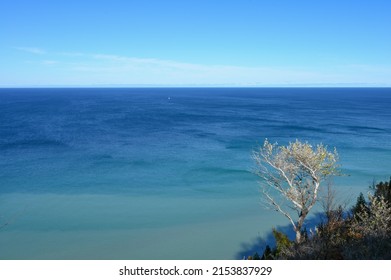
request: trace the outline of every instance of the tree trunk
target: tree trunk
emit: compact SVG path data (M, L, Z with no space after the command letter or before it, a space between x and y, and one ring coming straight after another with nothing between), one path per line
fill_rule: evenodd
M300 243L302 241L301 238L301 232L304 221L308 213L308 211L309 210L305 209L300 212L299 218L297 222L297 224L295 228L296 236L296 243Z
M296 229L296 243L300 243L301 241L301 229Z

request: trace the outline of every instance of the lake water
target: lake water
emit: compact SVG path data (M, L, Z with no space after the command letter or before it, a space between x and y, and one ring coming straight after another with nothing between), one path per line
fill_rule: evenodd
M342 199L354 202L359 192L366 192L373 180L387 180L391 174L391 88L332 88L328 89L312 88L219 88L109 89L0 89L0 225L8 224L0 229L0 259L240 259L246 250L273 227L286 225L287 221L278 214L262 207L257 177L252 172L255 168L250 152L267 138L271 141L286 144L297 139L316 144L321 142L338 150L344 176L335 179L333 184Z

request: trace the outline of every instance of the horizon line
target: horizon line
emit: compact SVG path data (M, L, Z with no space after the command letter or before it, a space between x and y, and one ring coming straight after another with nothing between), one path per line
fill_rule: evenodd
M364 83L360 84L352 83L342 83L318 84L285 84L255 85L213 84L198 85L194 84L182 85L175 84L171 85L153 84L136 84L134 85L118 84L86 85L0 85L0 89L25 88L391 88L391 84L378 84Z
M340 85L336 84L334 85L270 85L250 86L242 85L244 86L236 85L51 85L37 85L15 86L0 86L0 89L51 89L61 89L70 88L68 89L77 88L92 88L96 89L103 88L101 89L108 88L129 89L136 88L134 89L147 88L247 88L251 89L262 88L391 88L391 85Z

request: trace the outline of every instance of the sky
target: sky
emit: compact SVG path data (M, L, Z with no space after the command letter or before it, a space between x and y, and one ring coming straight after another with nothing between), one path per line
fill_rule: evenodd
M0 0L0 87L129 86L391 86L391 1L387 0L318 0L93 0L68 0L64 1L42 0Z

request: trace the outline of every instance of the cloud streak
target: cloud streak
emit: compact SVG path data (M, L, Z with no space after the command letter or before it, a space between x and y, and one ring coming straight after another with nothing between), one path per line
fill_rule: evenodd
M73 65L73 70L86 73L107 75L105 78L116 75L115 80L125 83L168 84L166 85L179 84L190 84L211 85L215 84L234 85L262 85L280 83L283 76L286 83L292 83L297 79L302 79L314 76L311 72L296 69L269 67L252 67L225 65L209 65L188 63L171 60L165 60L153 58L143 58L101 54L85 54L83 58L87 59Z
M32 54L36 54L41 55L46 53L46 51L42 49L33 47L17 47L16 49L20 51L27 52Z
M328 69L315 69L287 67L253 67L229 65L212 65L189 63L178 61L153 58L145 58L99 53L63 52L56 52L50 53L38 48L19 48L20 50L34 54L45 55L45 60L41 60L38 64L48 69L46 74L50 79L50 84L87 85L125 85L129 86L136 85L185 86L189 85L196 86L264 86L329 85L380 84L390 84L391 71L390 67L382 67L371 65L354 64L336 66Z

